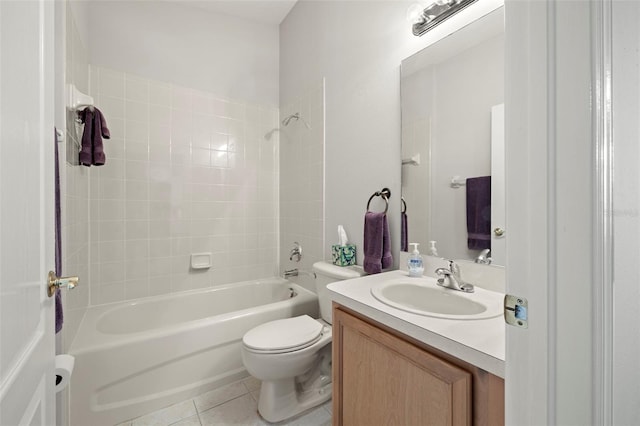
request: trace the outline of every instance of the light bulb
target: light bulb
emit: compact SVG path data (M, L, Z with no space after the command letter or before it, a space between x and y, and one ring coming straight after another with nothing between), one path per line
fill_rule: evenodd
M420 3L411 4L407 10L406 17L407 21L413 24L420 23L424 22L425 18L424 19L423 12L424 8Z

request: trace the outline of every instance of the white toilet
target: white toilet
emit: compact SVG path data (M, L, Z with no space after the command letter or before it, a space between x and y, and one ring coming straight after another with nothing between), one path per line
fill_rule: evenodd
M258 409L262 417L269 422L277 422L287 419L324 402L331 398L331 304L326 287L330 283L362 276L365 272L359 267L340 267L324 262L318 262L313 265L313 269L316 274L316 286L322 319L314 319L306 315L269 322L256 327L245 334L243 338L242 357L244 365L250 374L262 381Z

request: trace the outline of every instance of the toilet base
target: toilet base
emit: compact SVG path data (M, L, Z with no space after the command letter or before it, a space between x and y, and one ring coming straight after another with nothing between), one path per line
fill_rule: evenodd
M304 391L297 390L297 385L294 379L278 381L262 382L258 406L258 410L261 416L266 420L273 423L283 421L321 404L331 399L332 393L332 385L329 383Z

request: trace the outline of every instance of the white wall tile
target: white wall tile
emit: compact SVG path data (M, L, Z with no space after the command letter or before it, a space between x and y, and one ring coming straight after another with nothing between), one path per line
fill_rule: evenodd
M171 106L171 85L165 83L153 81L148 81L149 99L149 103L153 105L159 105L169 107Z
M95 67L95 97L106 100L107 110L114 115L106 116L112 128L114 146L106 145L108 163L91 176L91 196L97 199L91 203L96 231L91 233L92 257L91 265L95 273L95 291L89 302L95 304L203 287L273 274L276 269L277 223L275 213L277 209L277 134L265 145L264 135L278 125L277 109L223 99L212 94L193 90L106 69ZM190 270L190 254L194 252L214 252L214 267L206 272ZM70 227L69 232L89 235L87 226ZM272 218L261 222L260 217Z
M141 279L134 279L125 281L125 290L124 299L133 299L145 297L149 296L149 278L143 278Z
M145 104L149 104L149 84L147 79L142 78L134 76L127 74L125 78L125 91L124 95L125 99L132 101L140 102Z
M98 69L99 77L99 94L107 94L110 96L124 99L125 91L125 73L103 68L99 67L95 67Z
M108 127L109 125L109 119L122 119L126 116L125 113L125 103L124 99L107 96L100 96L97 100L99 103L99 107L100 111L104 114Z
M152 118L149 127L149 144L153 146L154 145L170 145L171 139L170 122L156 123Z
M125 103L125 108L126 120L144 123L148 124L149 120L149 106L148 102L141 102L126 100Z

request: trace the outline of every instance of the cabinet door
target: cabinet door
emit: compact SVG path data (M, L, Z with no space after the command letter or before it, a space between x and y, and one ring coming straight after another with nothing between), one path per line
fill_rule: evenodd
M469 425L471 421L471 388L472 378L470 373L339 309L334 309L333 320L334 344L333 348L334 414L334 425L439 425Z

